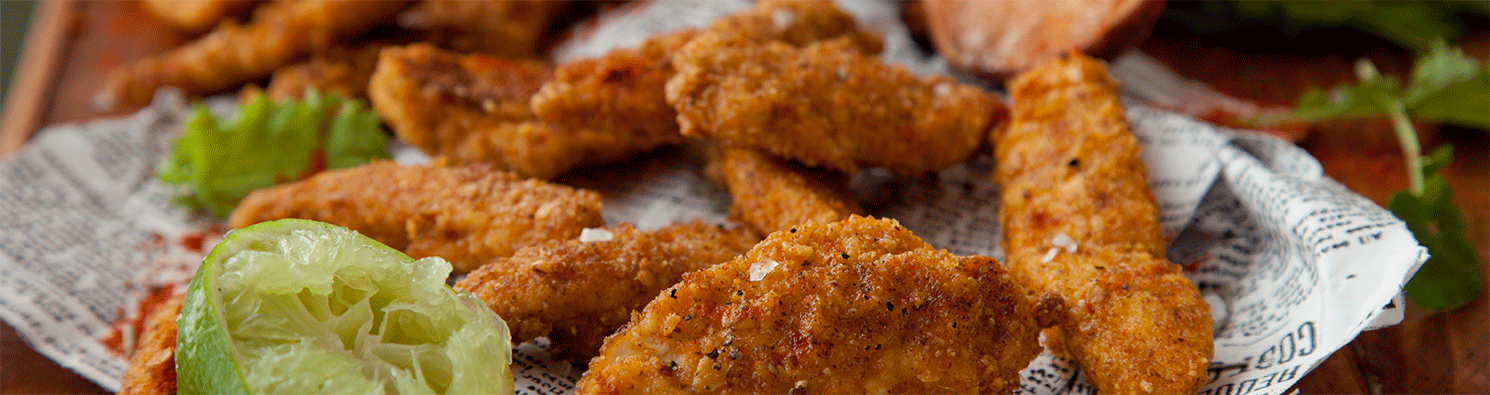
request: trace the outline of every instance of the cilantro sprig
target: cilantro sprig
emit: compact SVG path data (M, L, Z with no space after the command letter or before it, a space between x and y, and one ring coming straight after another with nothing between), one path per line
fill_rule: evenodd
M1336 87L1328 92L1312 89L1302 94L1293 112L1287 116L1262 119L1265 123L1288 119L1305 121L1384 116L1390 119L1404 156L1409 177L1409 190L1395 192L1388 208L1405 222L1420 244L1427 248L1431 256L1405 287L1404 293L1420 306L1436 309L1450 308L1473 300L1483 286L1476 254L1464 235L1464 220L1459 208L1452 202L1452 191L1440 170L1449 165L1453 158L1452 146L1446 144L1436 147L1430 155L1423 156L1412 117L1435 119L1439 122L1481 128L1490 128L1490 69L1440 40L1434 40L1416 60L1406 88L1397 78L1381 75L1369 60L1362 59L1356 64L1357 84Z
M229 214L242 198L252 191L303 178L321 170L353 167L387 155L384 146L386 139L377 117L361 101L321 95L311 90L303 99L274 104L260 91L243 102L232 119L217 119L200 103L195 105L171 151L157 168L157 178L164 183L182 186L178 201L190 206L202 208L220 219Z

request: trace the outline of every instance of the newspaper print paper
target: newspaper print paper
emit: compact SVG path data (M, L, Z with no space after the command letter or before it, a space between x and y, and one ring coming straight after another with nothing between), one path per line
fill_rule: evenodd
M1172 239L1168 258L1189 268L1187 274L1217 307L1216 355L1203 394L1279 394L1360 332L1400 321L1400 297L1400 287L1427 256L1400 222L1386 211L1322 175L1318 162L1290 143L1247 132L1231 131L1132 103L1126 112L1144 149L1166 236ZM0 315L40 352L111 390L117 389L126 361L97 342L146 286L182 280L199 257L159 239L173 239L204 224L171 205L168 189L153 181L153 170L185 111L179 99L167 98L130 117L51 127L39 133L26 149L0 161ZM1000 256L997 188L992 182L992 160L984 156L926 177L898 177L870 169L853 179L858 198L873 215L893 217L932 244L958 253ZM702 162L695 152L684 148L659 151L629 164L589 169L606 177L571 176L560 181L600 191L606 196L606 221L628 221L646 229L693 217L722 222L728 195L702 175ZM743 3L705 2L701 5L656 1L612 19L596 31L612 32L577 45L602 50L616 45L624 32L656 32L663 19L696 21L744 7ZM517 346L512 367L520 394L572 393L580 369L549 357L542 340ZM1046 353L1024 370L1022 394L1095 394L1074 362ZM906 31L889 12L898 12L892 3L854 3L844 8L887 35L887 61L935 71L937 60L913 58L914 51L891 51ZM636 30L624 28L635 23L653 27Z

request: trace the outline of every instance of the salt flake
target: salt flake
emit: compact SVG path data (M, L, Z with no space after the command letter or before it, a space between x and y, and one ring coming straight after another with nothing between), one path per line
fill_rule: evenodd
M610 241L614 239L614 234L606 229L600 228L584 228L578 238L580 242L587 242Z
M777 261L769 259L753 262L749 269L749 280L753 282L762 280L766 274L774 270L779 264Z

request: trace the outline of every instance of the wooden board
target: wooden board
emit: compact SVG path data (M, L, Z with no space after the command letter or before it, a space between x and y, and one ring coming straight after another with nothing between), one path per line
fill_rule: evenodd
M4 128L0 130L0 157L20 147L37 128L47 124L83 121L116 113L98 112L90 102L110 67L176 46L188 37L155 24L134 2L100 1L78 2L52 1L41 4L6 109ZM1305 393L1490 393L1490 342L1490 304L1484 294L1470 305L1450 312L1433 313L1410 307L1404 324L1363 334L1347 347L1337 352L1296 386ZM1288 103L1309 84L1329 86L1350 78L1349 58L1284 58L1252 55L1185 42L1150 41L1143 48L1189 76L1210 82L1226 93L1273 103ZM1381 204L1405 184L1400 157L1388 125L1378 122L1326 124L1300 143L1323 162L1327 174ZM1448 135L1426 134L1427 147L1438 141L1452 141L1458 148L1458 160L1448 172L1458 203L1466 209L1472 240L1481 256L1482 273L1490 274L1484 259L1490 255L1490 152L1485 135ZM30 349L8 325L0 324L0 394L105 393L101 388ZM1472 53L1484 58L1482 45Z

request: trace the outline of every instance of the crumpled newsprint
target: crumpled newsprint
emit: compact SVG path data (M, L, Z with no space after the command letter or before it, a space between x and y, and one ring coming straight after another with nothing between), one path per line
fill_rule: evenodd
M1216 353L1203 394L1279 394L1361 332L1401 321L1400 288L1427 256L1402 223L1383 209L1322 175L1319 163L1293 144L1251 132L1227 130L1134 102L1126 113L1142 145L1167 238L1172 239L1168 259L1185 266L1187 276L1196 282L1217 316ZM201 256L167 241L204 227L202 219L172 206L169 189L153 181L154 169L186 111L181 99L168 96L130 117L50 127L38 133L26 149L0 161L0 315L43 354L110 389L117 389L126 361L98 342L148 286L185 280ZM984 156L928 176L902 177L871 169L854 176L853 187L861 203L874 215L894 218L930 243L957 253L999 256L998 189L992 181L992 159ZM590 168L558 181L599 191L606 197L605 220L611 223L627 221L645 230L692 218L723 222L729 195L704 177L702 159L690 149L666 149L623 165ZM697 21L744 8L744 3L656 1L618 11L572 48L608 48L624 37L676 28L678 21ZM517 347L512 367L520 394L571 393L581 368L550 358L542 340ZM924 73L945 71L945 63L915 51L894 13L894 3L847 3L844 8L886 35L885 59ZM1022 372L1022 394L1095 394L1074 362L1046 352Z

